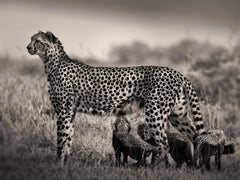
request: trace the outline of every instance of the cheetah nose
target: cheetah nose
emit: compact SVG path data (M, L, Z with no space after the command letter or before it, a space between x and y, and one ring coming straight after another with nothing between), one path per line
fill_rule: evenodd
M32 48L29 46L27 46L27 50L30 50Z

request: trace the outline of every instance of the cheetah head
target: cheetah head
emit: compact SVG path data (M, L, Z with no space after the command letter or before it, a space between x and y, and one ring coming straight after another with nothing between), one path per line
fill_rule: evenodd
M150 129L149 128L146 123L141 123L143 124L139 124L137 128L137 132L138 134L141 138L141 139L145 140L145 141L150 139L151 137Z
M118 132L123 133L129 133L131 131L131 127L129 121L124 117L118 117L115 121L113 125L113 132L118 133Z
M40 31L36 34L35 34L31 37L31 41L28 45L27 48L28 52L32 55L40 55L38 56L42 57L49 51L55 50L55 44L57 43L57 39L54 35L54 34L48 31L45 33L41 31Z

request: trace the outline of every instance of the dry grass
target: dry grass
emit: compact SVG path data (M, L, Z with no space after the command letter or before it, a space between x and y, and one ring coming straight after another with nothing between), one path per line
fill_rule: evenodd
M52 113L47 91L46 77L37 75L44 73L40 70L37 74L30 66L29 73L25 74L24 66L17 66L1 69L0 78L0 179L83 179L178 179L237 179L239 176L240 162L239 151L234 155L224 157L222 163L223 169L218 173L214 167L212 171L203 174L199 171L192 171L184 168L179 170L172 168L166 169L162 167L158 169L145 168L135 169L131 166L118 168L114 166L113 150L111 144L111 123L112 117L102 117L82 115L78 114L75 121L75 136L73 150L73 154L68 165L62 168L56 161L56 119ZM232 125L224 121L226 114L215 106L202 104L203 108L204 117L209 120L208 124L213 124L217 122L219 127L224 127L225 131L230 131L236 135L239 135L236 128L236 124Z

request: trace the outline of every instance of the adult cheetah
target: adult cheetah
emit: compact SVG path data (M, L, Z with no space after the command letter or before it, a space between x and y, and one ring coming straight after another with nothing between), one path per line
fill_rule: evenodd
M56 38L54 34L49 31L45 33L40 31L31 37L31 41L27 47L28 52L32 55L39 55L44 65L50 86L49 87L50 100L58 117L57 126L57 155L63 165L70 153L74 131L73 123L76 112L95 114L115 114L124 113L120 110L131 102L141 102L143 108L146 116L146 121L150 127L157 146L159 147L159 154L164 154L163 152L169 150L166 132L166 125L167 119L171 116L171 123L181 132L187 135L193 141L196 136L205 132L199 105L199 101L196 93L191 83L180 73L168 67L148 66L124 67L93 67L78 61L70 58L65 52L61 42ZM193 116L193 120L188 117L187 110L187 105L189 102Z

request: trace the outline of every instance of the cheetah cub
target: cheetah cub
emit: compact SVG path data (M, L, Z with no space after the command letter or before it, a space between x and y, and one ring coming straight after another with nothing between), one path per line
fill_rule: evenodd
M233 154L235 151L235 146L234 144L230 142L226 142L226 136L223 130L210 130L204 135L199 135L196 140L195 143L195 148L194 163L197 168L202 168L203 171L203 168L201 167L205 166L207 170L210 170L210 162L211 156L215 156L215 164L217 165L217 169L220 170L221 168L221 156L224 154Z
M146 161L146 157L147 157L152 153L156 153L159 151L158 148L151 145L139 138L135 136L130 132L131 130L130 124L126 118L122 117L118 117L115 122L114 121L113 128L112 145L114 149L116 158L116 166L120 166L121 162L121 152L123 155L123 163L125 166L128 162L128 156L129 156L133 159L137 160L136 166L144 165L145 166L147 165Z
M171 156L174 160L176 162L176 166L177 168L181 168L181 167L184 162L186 163L188 167L192 167L193 166L193 162L194 148L192 143L188 138L184 136L179 133L169 132L167 132L167 136L168 142L170 147L169 152ZM150 144L154 145L154 140L151 136L150 128L148 127L146 123L143 123L138 125L138 129L137 131L139 136L144 140ZM167 159L165 159L166 166L168 164Z

